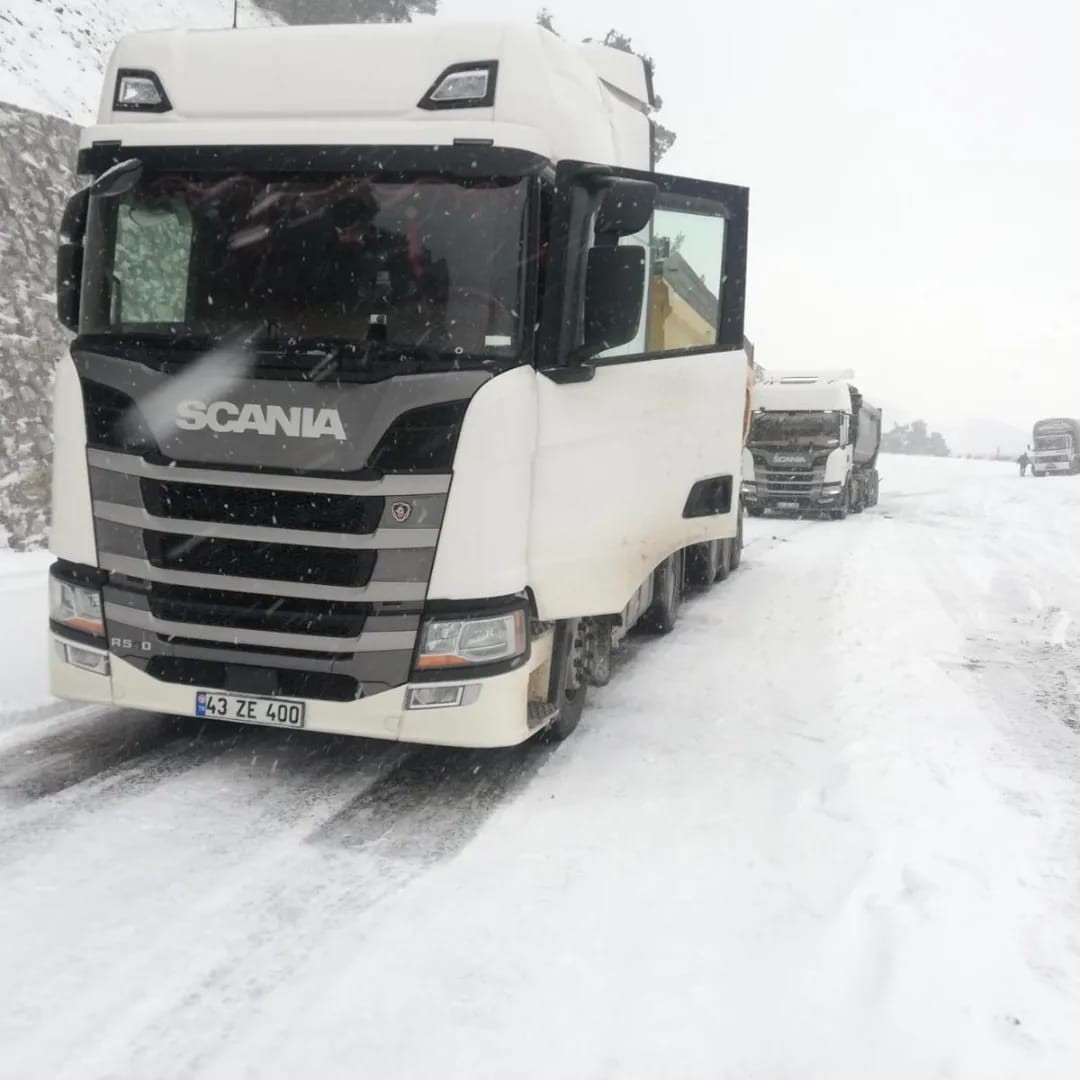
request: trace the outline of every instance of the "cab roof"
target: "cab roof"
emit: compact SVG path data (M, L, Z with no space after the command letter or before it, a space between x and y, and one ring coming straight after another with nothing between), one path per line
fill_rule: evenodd
M96 126L84 132L83 145L118 140L127 145L442 145L474 141L532 151L553 160L575 158L640 168L649 168L651 86L641 58L597 44L574 45L531 23L456 23L433 20L413 24L279 27L232 30L177 30L134 34L119 41L107 67ZM432 106L430 95L448 69L486 64L493 74L490 101ZM151 73L161 86L167 109L130 108L118 101L118 78L125 73Z

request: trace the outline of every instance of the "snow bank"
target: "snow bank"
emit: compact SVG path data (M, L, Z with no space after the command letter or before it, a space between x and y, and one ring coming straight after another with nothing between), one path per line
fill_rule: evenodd
M101 90L102 73L112 48L119 37L135 31L176 27L207 28L231 26L233 0L52 0L6 0L0 10L0 100L85 125L93 120ZM241 25L265 25L275 20L241 0Z
M30 709L49 702L47 670L47 620L48 616L47 570L52 558L47 552L19 553L0 547L0 658L0 713Z

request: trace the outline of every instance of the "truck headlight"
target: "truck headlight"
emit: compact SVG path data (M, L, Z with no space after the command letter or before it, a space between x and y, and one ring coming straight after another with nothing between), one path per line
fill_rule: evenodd
M427 621L423 628L416 666L418 670L433 670L443 668L457 668L495 663L513 659L523 654L527 646L525 611L518 610L496 616L461 619L434 618Z
M822 493L826 495L839 495L842 489L842 484L838 483L827 483L822 485Z
M79 632L101 638L105 637L101 592L98 588L72 582L50 575L49 582L49 615L53 622Z
M746 481L742 481L740 487L741 494L756 494L756 489L757 487L756 482Z

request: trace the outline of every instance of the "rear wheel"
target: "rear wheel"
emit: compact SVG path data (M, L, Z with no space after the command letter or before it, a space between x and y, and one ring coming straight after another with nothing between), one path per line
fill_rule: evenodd
M655 633L666 634L671 632L677 620L682 598L683 566L683 552L679 551L666 559L654 572L653 588L654 596L652 604L642 620L645 627Z
M721 560L721 541L715 540L708 542L694 545L686 550L686 580L689 585L708 588L716 580Z
M730 569L735 570L740 566L742 556L744 537L743 524L744 526L744 513L740 505L736 536L733 542L731 552Z
M726 539L720 542L720 557L714 581L721 582L727 579L730 574L732 567L732 557L733 539Z

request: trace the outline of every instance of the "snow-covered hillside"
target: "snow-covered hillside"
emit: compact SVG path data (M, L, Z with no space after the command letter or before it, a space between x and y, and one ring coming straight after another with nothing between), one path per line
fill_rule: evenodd
M1080 1061L1080 553L1080 479L1024 480L1004 464L886 458L881 506L845 522L752 521L744 566L722 587L689 602L673 635L641 640L566 744L493 753L451 752L219 726L111 710L42 708L41 654L24 648L0 695L26 706L0 720L0 1036L5 1074L31 1080L59 1077L344 1077L747 1080L1068 1080ZM3 654L42 634L41 562L9 555L13 578L0 609Z
M0 7L0 101L85 124L93 120L101 90L101 78L109 53L118 38L133 31L173 27L219 27L231 25L233 0L5 0ZM240 3L242 25L262 25L272 20L245 0Z

